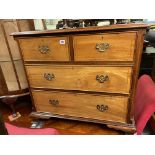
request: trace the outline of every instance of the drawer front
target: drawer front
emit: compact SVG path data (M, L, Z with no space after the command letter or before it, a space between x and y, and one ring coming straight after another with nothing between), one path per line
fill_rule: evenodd
M128 101L128 97L120 96L97 95L92 94L76 93L61 92L43 91L32 91L33 97L36 107L37 111L50 112L53 114L65 115L76 117L87 118L101 120L105 120L121 122L126 122L127 109Z
M75 61L133 61L134 50L135 46L136 33L117 33L115 34L104 34L94 35L78 36L74 36L73 39L74 53L74 57Z
M118 67L96 66L90 66L92 67L79 65L80 66L72 65L44 65L40 66L26 66L26 68L31 87L46 88L61 89L73 90L92 91L102 92L119 93L123 93L128 94L130 89L131 78L131 67Z
M19 39L19 41L22 53L25 61L69 61L70 59L69 48L68 37L47 37L43 38L29 38Z

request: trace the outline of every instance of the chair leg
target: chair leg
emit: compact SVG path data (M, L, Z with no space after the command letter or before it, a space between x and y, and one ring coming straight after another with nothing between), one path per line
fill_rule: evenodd
M18 116L17 115L15 108L15 105L14 105L17 100L17 97L5 97L7 98L3 98L2 101L10 107L12 111L12 116L14 117Z

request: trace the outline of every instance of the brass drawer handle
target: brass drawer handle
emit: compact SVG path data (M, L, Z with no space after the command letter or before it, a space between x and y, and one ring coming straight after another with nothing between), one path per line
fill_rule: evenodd
M100 112L104 112L108 110L108 105L107 105L101 104L103 105L98 105L96 106L97 110L102 111Z
M99 83L103 83L109 80L109 79L108 75L96 75L96 79Z
M51 100L50 98L49 103L50 104L55 105L53 106L59 105L59 101L57 100Z
M44 78L49 81L53 80L55 77L53 73L44 73Z
M108 43L97 43L96 46L96 50L97 48L99 52L103 52L110 47L110 44Z
M39 48L38 48L41 54L47 54L50 50L48 46L46 45L41 45L43 46L39 46Z

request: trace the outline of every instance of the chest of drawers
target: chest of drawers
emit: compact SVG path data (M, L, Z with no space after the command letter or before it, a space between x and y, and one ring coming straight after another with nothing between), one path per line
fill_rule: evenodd
M138 74L143 44L143 36L147 27L145 24L130 24L128 25L115 25L103 27L94 27L74 29L58 30L35 31L16 33L12 34L19 44L30 89L32 98L35 108L34 116L39 117L54 117L78 120L81 121L86 121L105 124L113 128L132 132L135 130L133 114L134 106L134 99Z

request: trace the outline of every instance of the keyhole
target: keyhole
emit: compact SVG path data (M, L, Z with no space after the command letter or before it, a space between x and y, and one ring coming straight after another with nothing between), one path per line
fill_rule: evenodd
M103 41L103 36L101 38Z

